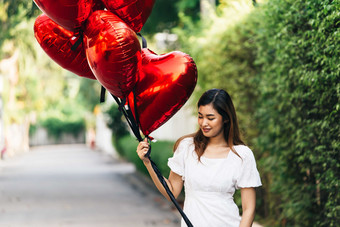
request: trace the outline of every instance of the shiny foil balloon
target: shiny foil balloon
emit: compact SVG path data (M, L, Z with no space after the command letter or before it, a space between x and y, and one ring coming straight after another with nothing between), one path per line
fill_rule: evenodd
M139 32L142 28L149 16L150 16L155 0L102 0L107 9L117 15L126 23L136 32Z
M93 0L33 0L40 9L42 11L50 18L55 22L65 28L71 31L77 31L88 17L91 11Z
M167 121L184 105L192 93L196 85L197 79L197 71L196 66L192 58L187 54L177 51L162 55L157 55L148 49L142 49L142 61L141 72L135 90L135 96L132 92L128 97L128 103L134 115L135 115L135 105L136 105L141 129L144 135L148 135Z
M83 44L80 44L75 51L72 51L71 48L77 40L78 38L74 36L74 33L65 29L57 24L49 18L44 14L37 17L34 26L34 34L36 39L44 51L57 63L62 67L80 76L92 79L96 79L93 74L89 66L86 58L85 51Z
M97 80L112 94L120 98L126 97L132 90L136 82L139 66L141 63L141 49L140 44L135 32L130 28L117 16L109 11L98 10L91 14L86 23L84 34L84 42L86 46L86 55L90 66Z

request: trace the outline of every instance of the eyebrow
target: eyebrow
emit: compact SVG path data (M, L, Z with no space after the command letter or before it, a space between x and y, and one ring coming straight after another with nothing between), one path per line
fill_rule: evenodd
M208 114L205 116L216 116L213 114ZM202 113L198 112L198 114L203 115Z

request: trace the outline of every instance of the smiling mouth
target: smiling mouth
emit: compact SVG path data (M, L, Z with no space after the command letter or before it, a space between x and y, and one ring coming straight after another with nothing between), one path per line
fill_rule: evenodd
M202 131L206 133L210 131L212 129L203 128Z

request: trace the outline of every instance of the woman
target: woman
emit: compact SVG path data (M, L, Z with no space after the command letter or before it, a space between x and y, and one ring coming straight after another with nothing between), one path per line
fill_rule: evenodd
M168 160L168 165L171 169L169 177L166 181L169 187L176 198L180 193L184 184L185 190L184 212L195 227L224 227L228 226L233 227L251 227L255 214L255 207L256 195L254 187L261 186L261 182L253 153L244 143L241 139L235 109L229 95L226 91L218 89L211 89L204 93L198 102L198 118L199 130L194 134L180 138L175 145L175 149L174 156ZM146 140L139 143L137 148L137 152L150 174L158 190L169 200L167 193L161 184L152 168L149 159L145 156L149 146ZM233 195L236 188L241 190L242 207L243 213L241 219L237 205L233 200ZM187 226L182 219L182 227Z

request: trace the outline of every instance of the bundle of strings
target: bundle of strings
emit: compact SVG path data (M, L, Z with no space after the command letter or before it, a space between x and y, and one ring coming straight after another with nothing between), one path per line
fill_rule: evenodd
M135 117L134 117L130 108L126 105L126 101L125 99L121 100L112 94L111 95L114 99L118 105L119 110L124 116L127 121L129 126L139 142L143 141L143 140L140 134L139 127L139 121L137 109L136 102L134 102L135 104ZM145 157L148 157L150 161L151 165L157 176L160 182L163 186L167 193L170 199L173 203L181 215L188 227L193 227L192 223L189 220L174 196L159 169L155 163L153 161L150 156L151 152L151 145L150 143L151 139L148 135L147 137L149 144L149 149ZM104 102L105 100L105 93L106 89L102 86L100 98L100 102ZM145 48L147 47L147 43L144 37L138 33L138 34L142 39L142 47ZM79 45L78 42L74 46ZM135 94L135 91L132 92Z
M149 144L149 149L146 155L145 156L149 158L151 165L157 176L160 182L163 186L167 193L170 199L173 203L181 215L188 227L193 227L192 223L189 220L174 196L164 178L161 172L157 166L151 158L151 143L150 145L151 138L147 136L150 146ZM139 131L139 123L134 118L130 108L127 107L129 106L125 106L125 101L127 100L118 100L120 99L111 94L117 103L119 107L118 108L123 114L125 117L132 131L138 140L139 142L143 141ZM136 113L135 115L138 120L138 116ZM137 110L136 108L135 106L135 110Z

